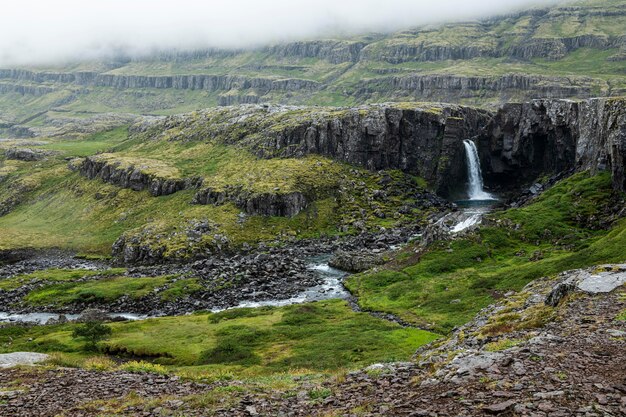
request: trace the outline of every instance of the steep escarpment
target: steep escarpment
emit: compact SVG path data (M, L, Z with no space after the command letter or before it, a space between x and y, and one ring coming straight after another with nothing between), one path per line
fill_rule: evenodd
M463 139L474 139L478 145L486 182L490 187L501 188L526 184L542 176L574 170L612 171L616 189L624 189L624 120L626 116L624 99L591 99L581 101L541 99L528 102L505 104L495 113L473 108L451 105L414 103L372 105L353 108L329 108L245 106L206 111L138 123L131 128L133 135L147 139L161 137L176 141L203 141L210 138L219 142L240 146L262 158L300 158L314 154L373 170L396 169L423 178L441 195L449 195L462 188L467 179L465 153L462 143ZM237 201L240 207L246 206L239 193L226 193L209 188L198 195L198 202Z
M537 100L526 103L504 105L497 113L479 141L479 149L487 182L493 184L517 183L534 179L543 174L556 173L570 169L589 170L593 173L607 170L611 172L615 189L625 190L625 177L624 172L626 152L626 100L601 98L577 102L565 100Z
M108 87L117 89L140 88L205 90L209 91L230 90L234 88L288 91L307 90L313 90L319 87L319 83L311 80L304 80L285 78L281 79L276 77L272 78L220 75L135 75L103 74L95 72L41 72L22 69L6 69L0 71L0 78L40 83L52 82L85 86Z
M319 40L315 41L305 41L293 42L277 45L267 48L267 52L280 58L316 58L326 60L332 63L337 64L345 62L356 62L360 57L361 50L366 46L366 42L352 41Z
M589 169L594 173L608 169L612 173L614 188L626 192L626 99L599 99L584 102L580 104L579 117L579 131L576 160L578 166L584 169Z

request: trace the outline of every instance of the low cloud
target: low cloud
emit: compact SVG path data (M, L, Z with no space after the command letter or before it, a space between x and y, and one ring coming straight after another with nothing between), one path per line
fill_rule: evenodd
M22 0L3 4L0 16L0 66L31 64L50 64L106 57L121 52L132 55L142 55L158 49L241 48L255 47L273 43L324 36L337 36L369 32L389 32L425 24L477 18L505 13L533 6L554 3L558 0L509 0L498 2L490 0L208 0Z

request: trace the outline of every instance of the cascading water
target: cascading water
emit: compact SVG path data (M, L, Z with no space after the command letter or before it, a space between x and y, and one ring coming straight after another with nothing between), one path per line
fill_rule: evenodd
M495 198L491 194L484 191L483 188L483 180L477 148L473 141L469 140L464 140L464 145L466 152L468 171L469 184L468 193L469 200L494 200Z

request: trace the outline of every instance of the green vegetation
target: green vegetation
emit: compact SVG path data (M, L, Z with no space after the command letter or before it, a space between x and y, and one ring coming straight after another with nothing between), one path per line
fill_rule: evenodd
M128 126L122 126L109 130L105 130L86 137L81 139L69 140L52 140L47 144L42 148L60 152L65 156L83 157L106 151L128 139Z
M377 362L407 360L419 346L437 339L437 335L421 330L406 328L371 316L365 313L354 313L344 301L335 300L277 308L246 309L178 317L169 317L132 322L109 324L113 331L110 339L99 344L101 351L113 354L126 355L165 366L168 370L187 375L213 377L231 372L243 376L255 376L273 374L299 369L308 372L328 371L362 366ZM82 352L82 346L71 337L78 324L0 328L0 352L21 350L47 352L58 352L56 363L103 367L102 359L90 359L98 356ZM134 364L125 366L151 371L148 366Z
M623 249L626 245L626 221L620 220L608 231L599 227L604 214L613 204L610 175L606 173L591 177L586 173L580 173L563 181L545 193L532 204L525 207L492 214L479 231L463 239L447 242L441 242L417 259L412 246L405 249L405 254L398 257L398 261L386 269L349 277L347 285L359 298L359 303L363 308L393 313L410 322L431 327L444 333L467 321L481 309L494 301L494 297L510 290L519 290L532 279L557 273L561 271L602 263L624 261ZM538 321L544 312L538 312Z
M66 281L74 281L82 278L89 277L100 276L104 277L118 275L122 274L125 270L122 268L112 268L107 270L101 271L74 269L48 269L34 272L29 274L19 275L10 278L0 279L0 290L11 290L16 289L28 283L35 282L56 283Z
M129 296L130 298L137 299L152 293L155 289L166 285L170 278L166 277L132 278L133 277L113 277L78 283L68 283L52 285L39 289L31 291L25 298L26 303L33 305L50 305L61 306L69 304L82 302L89 303L103 303L113 301L123 296Z
M92 321L83 324L77 325L72 332L72 336L74 339L83 340L85 343L84 349L90 351L96 351L98 343L110 337L112 330L109 326L97 321Z
M356 221L371 229L424 219L429 213L416 210L409 214L397 215L398 209L413 202L410 190L425 186L424 181L399 172L375 173L320 157L259 159L242 146L261 142L270 136L265 130L278 127L287 129L312 116L311 109L279 113L270 118L263 112L252 112L245 125L223 129L230 124L229 113L222 110L192 114L190 122L164 131L128 136L126 126L78 140L51 139L44 147L61 153L36 162L0 160L0 211L6 205L8 214L0 217L0 249L23 247L71 249L88 256L109 255L113 243L122 235L173 259L184 259L196 253L210 251L217 246L222 248L295 237L303 238L356 232ZM186 190L167 196L153 197L146 191L137 192L96 180L89 180L69 170L65 158L80 156L95 149L106 151L93 157L124 168L131 167L161 179L204 177L204 186L215 191L235 190L249 196L298 192L304 194L309 202L305 210L293 217L240 216L242 210L229 201L220 206L191 204L196 190ZM402 192L394 193L387 201L373 201L371 192L381 188L380 182L389 175L404 187ZM196 224L206 224L209 230L196 239L193 230ZM340 110L320 109L320 114L330 118ZM81 158L69 163L74 167L79 166Z

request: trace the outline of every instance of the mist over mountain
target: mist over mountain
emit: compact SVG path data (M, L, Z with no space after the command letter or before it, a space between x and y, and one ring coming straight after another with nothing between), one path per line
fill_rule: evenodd
M177 49L184 50L207 48L250 48L272 43L322 37L338 37L370 32L388 32L426 24L478 18L507 13L524 8L558 3L558 0L513 0L496 3L484 0L442 0L437 2L418 0L350 0L338 2L329 0L265 1L244 0L203 2L194 0L167 1L163 0L147 0L95 2L86 7L84 2L73 0L48 1L28 0L19 3L3 5L0 29L0 65L63 64L72 61L104 58L121 54L139 57L157 50Z

